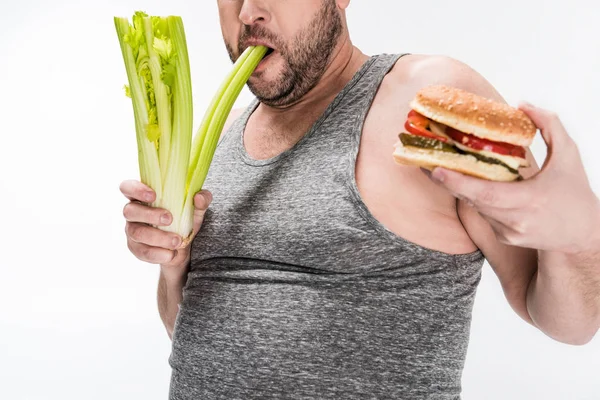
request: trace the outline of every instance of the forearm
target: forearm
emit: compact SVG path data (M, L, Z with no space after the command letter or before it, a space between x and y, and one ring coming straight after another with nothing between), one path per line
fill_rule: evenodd
M178 276L172 276L165 274L162 268L159 279L157 297L159 313L162 321L170 338L171 338L174 330L175 322L183 296L182 293L186 278L185 274Z
M600 246L578 255L571 255L555 252L539 251L538 269L529 286L527 297L527 309L536 326L549 336L561 342L579 345L589 342L596 333L600 327Z

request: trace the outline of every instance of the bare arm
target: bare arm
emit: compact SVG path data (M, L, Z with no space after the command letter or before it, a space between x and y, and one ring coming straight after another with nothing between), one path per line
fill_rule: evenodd
M177 250L172 261L168 263L161 263L157 294L157 298L159 314L170 338L172 338L179 307L183 299L183 289L186 282L191 260L191 242L186 248ZM193 237L197 234L200 229L205 214L212 200L212 196L208 191L203 191L194 198L194 224Z
M167 331L169 338L172 338L176 319L179 309L179 305L182 300L182 294L186 279L184 274L177 279L171 280L165 276L165 275L161 266L157 294L159 314ZM186 265L185 270L187 271L188 267Z
M151 188L138 181L129 180L122 183L120 187L121 191L130 201L124 208L123 213L126 220L126 230L128 248L138 259L153 264L160 264L160 273L158 295L158 305L160 316L171 338L173 332L175 319L178 311L178 305L181 301L182 291L190 261L190 243L185 247L181 247L182 241L179 235L161 230L152 226L168 226L172 221L172 216L167 210L149 207L143 203L155 201L155 194ZM208 192L203 191L194 196L195 211L194 209L193 237L199 230L206 210L213 196Z

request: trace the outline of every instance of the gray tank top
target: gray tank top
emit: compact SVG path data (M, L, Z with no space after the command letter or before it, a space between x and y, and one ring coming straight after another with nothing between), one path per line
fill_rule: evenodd
M400 55L380 55L369 58L304 137L291 149L269 160L254 161L245 151L242 137L247 120L259 104L255 100L226 133L217 149L206 185L215 197L192 247L191 267L174 333L170 362L172 369L170 399L460 399L461 379L469 336L472 308L483 262L481 251L463 255L452 255L424 248L395 235L376 220L362 201L355 182L355 166L363 123L380 83Z

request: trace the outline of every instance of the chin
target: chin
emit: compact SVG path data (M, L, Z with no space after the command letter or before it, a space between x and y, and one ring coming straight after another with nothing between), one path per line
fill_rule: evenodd
M248 81L248 84L253 94L260 99L270 99L278 96L282 91L282 80L284 80L284 69L282 65L270 65L269 68L257 71L252 75Z

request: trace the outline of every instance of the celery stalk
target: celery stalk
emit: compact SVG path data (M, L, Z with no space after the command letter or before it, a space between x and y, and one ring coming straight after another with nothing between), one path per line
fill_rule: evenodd
M259 63L267 52L267 48L263 46L249 47L245 52L250 54L245 58L240 57L234 66L233 78L227 87L222 94L218 91L217 96L221 98L213 114L209 112L207 117L210 121L204 140L197 141L203 145L199 156L198 163L192 164L188 175L189 185L184 209L182 225L190 224L193 217L193 199L195 194L201 190L209 170L210 165L221 133L227 118L236 100L244 86Z
M252 52L253 47L249 47L242 54L235 63L232 69L224 80L214 96L206 111L201 124L194 138L192 146L192 154L190 161L189 168L193 171L198 163L200 155L207 132L216 110L224 94L238 72ZM193 174L189 173L187 181L187 187L189 187Z
M250 54L240 67L235 76L223 95L212 118L202 149L198 163L196 165L190 184L190 192L195 193L201 190L203 184L206 177L222 130L229 114L237 98L251 75L266 53L268 49L263 46L253 47Z
M138 160L141 178L142 182L153 188L158 194L162 193L162 183L158 157L154 143L149 140L147 135L148 117L148 110L146 102L145 89L142 81L138 75L138 64L136 58L139 53L139 49L125 42L125 38L135 36L135 29L130 29L132 28L126 18L115 18L115 24L118 35L127 73L129 84L129 93L132 100L134 112L136 131L136 137L138 149ZM155 201L153 205L157 205L159 201Z
M159 32L153 27L153 23L157 17L143 17L144 31L148 54L148 65L151 72L157 112L159 135L158 149L159 153L159 160L163 182L164 183L167 169L165 167L168 163L169 150L171 139L171 103L169 93L170 89L163 81L163 64L170 55L166 54L162 59L154 48L155 40L167 36L169 32ZM155 39L155 34L160 35Z
M175 232L185 237L191 230L191 226L180 226L183 209L186 198L186 181L193 131L193 120L192 91L190 71L186 40L183 24L180 17L168 17L168 25L177 55L175 63L175 71L173 93L173 125L170 150L166 178L163 184L163 206L173 214L173 223L163 230Z

